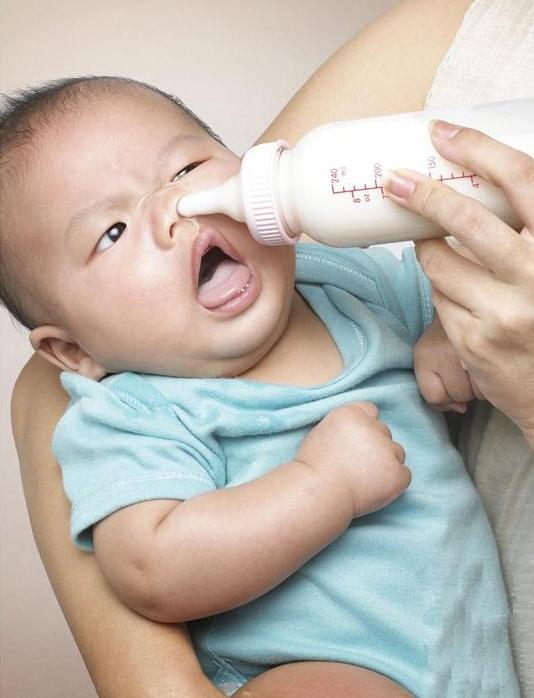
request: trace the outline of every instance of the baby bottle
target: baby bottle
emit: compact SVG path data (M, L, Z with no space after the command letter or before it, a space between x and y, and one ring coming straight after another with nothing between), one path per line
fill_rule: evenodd
M518 227L520 223L501 190L481 178L474 172L444 159L433 147L428 129L430 120L441 119L479 130L534 157L534 99L528 98L456 108L439 109L326 124L312 130L293 147L281 140L252 147L244 155L239 173L218 187L185 195L178 202L178 211L183 217L220 212L247 224L251 233L259 242L270 245L294 244L301 233L330 246L357 246L441 236L445 232L431 222L393 203L386 195L383 186L388 170L408 168L424 174L476 199L511 226Z

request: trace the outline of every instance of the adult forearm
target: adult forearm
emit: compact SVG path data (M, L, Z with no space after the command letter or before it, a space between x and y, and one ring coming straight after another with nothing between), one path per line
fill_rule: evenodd
M16 384L12 401L12 422L28 509L37 546L51 583L98 693L101 698L142 698L178 695L184 698L216 698L223 695L212 686L202 673L191 646L186 627L157 624L139 616L118 600L105 581L93 556L82 553L73 546L69 534L69 505L63 493L60 470L50 450L52 432L68 401L68 396L62 391L58 378L58 371L35 356L24 369Z
M323 123L419 110L423 109L426 96L432 84L438 67L454 37L472 0L405 0L394 5L355 35L332 55L306 82L259 138L259 142L284 138L292 144L309 130Z
M353 517L352 497L336 476L326 477L302 462L292 461L249 483L204 494L179 504L156 526L144 545L138 567L145 578L143 585L133 584L137 604L142 598L142 606L136 609L154 619L170 622L189 620L215 614L241 605L272 589L345 530ZM137 594L140 587L149 593Z

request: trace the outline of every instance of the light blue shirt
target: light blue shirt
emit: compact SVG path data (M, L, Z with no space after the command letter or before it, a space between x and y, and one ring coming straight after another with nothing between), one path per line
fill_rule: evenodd
M235 610L188 624L204 671L219 685L229 682L241 683L274 665L301 660L329 660L357 664L385 674L423 698L515 698L519 696L507 633L508 611L494 539L480 501L459 456L450 443L443 418L427 408L418 392L412 368L412 346L432 318L429 286L409 249L401 262L385 250L335 250L318 245L300 245L297 251L296 288L328 328L344 360L344 372L328 383L305 388L238 379L185 379L134 373L114 374L98 382L64 372L61 379L72 400L56 431L52 447L62 467L65 489L72 503L72 535L79 548L92 550L91 525L125 505L154 498L186 499L207 491L248 482L293 458L305 434L330 411L343 404L365 400L375 403L394 437L404 448L413 479L407 491L389 507L354 520L346 532L270 593Z

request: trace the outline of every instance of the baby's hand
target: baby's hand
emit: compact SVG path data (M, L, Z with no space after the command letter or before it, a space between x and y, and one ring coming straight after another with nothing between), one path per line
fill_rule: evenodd
M464 413L467 408L467 403L475 397L483 397L477 394L468 374L464 369L455 350L445 333L437 316L433 322L424 332L417 343L414 350L414 368L419 389L426 401L435 409L439 411L453 411Z
M393 440L390 429L378 419L378 409L372 403L353 403L334 410L324 417L305 437L296 455L295 459L313 468L324 479L326 487L328 482L340 483L352 495L354 518L379 509L395 500L410 484L411 472L404 464L405 454L403 448Z

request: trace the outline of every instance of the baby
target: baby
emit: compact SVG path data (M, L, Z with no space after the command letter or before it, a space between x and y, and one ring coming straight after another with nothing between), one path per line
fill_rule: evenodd
M150 86L117 77L63 80L9 99L0 126L2 162L0 292L5 305L29 330L33 348L64 371L60 377L72 400L55 433L53 444L72 506L72 536L79 548L94 552L109 585L132 609L163 622L187 621L203 671L223 690L245 696L311 696L310 684L323 696L518 697L507 631L507 608L496 549L485 513L440 417L423 404L413 372L413 345L432 323L431 293L410 249L401 262L384 250L334 250L318 245L268 247L257 244L243 225L221 215L183 219L175 208L182 194L221 183L238 170L239 161L206 126L174 98Z

